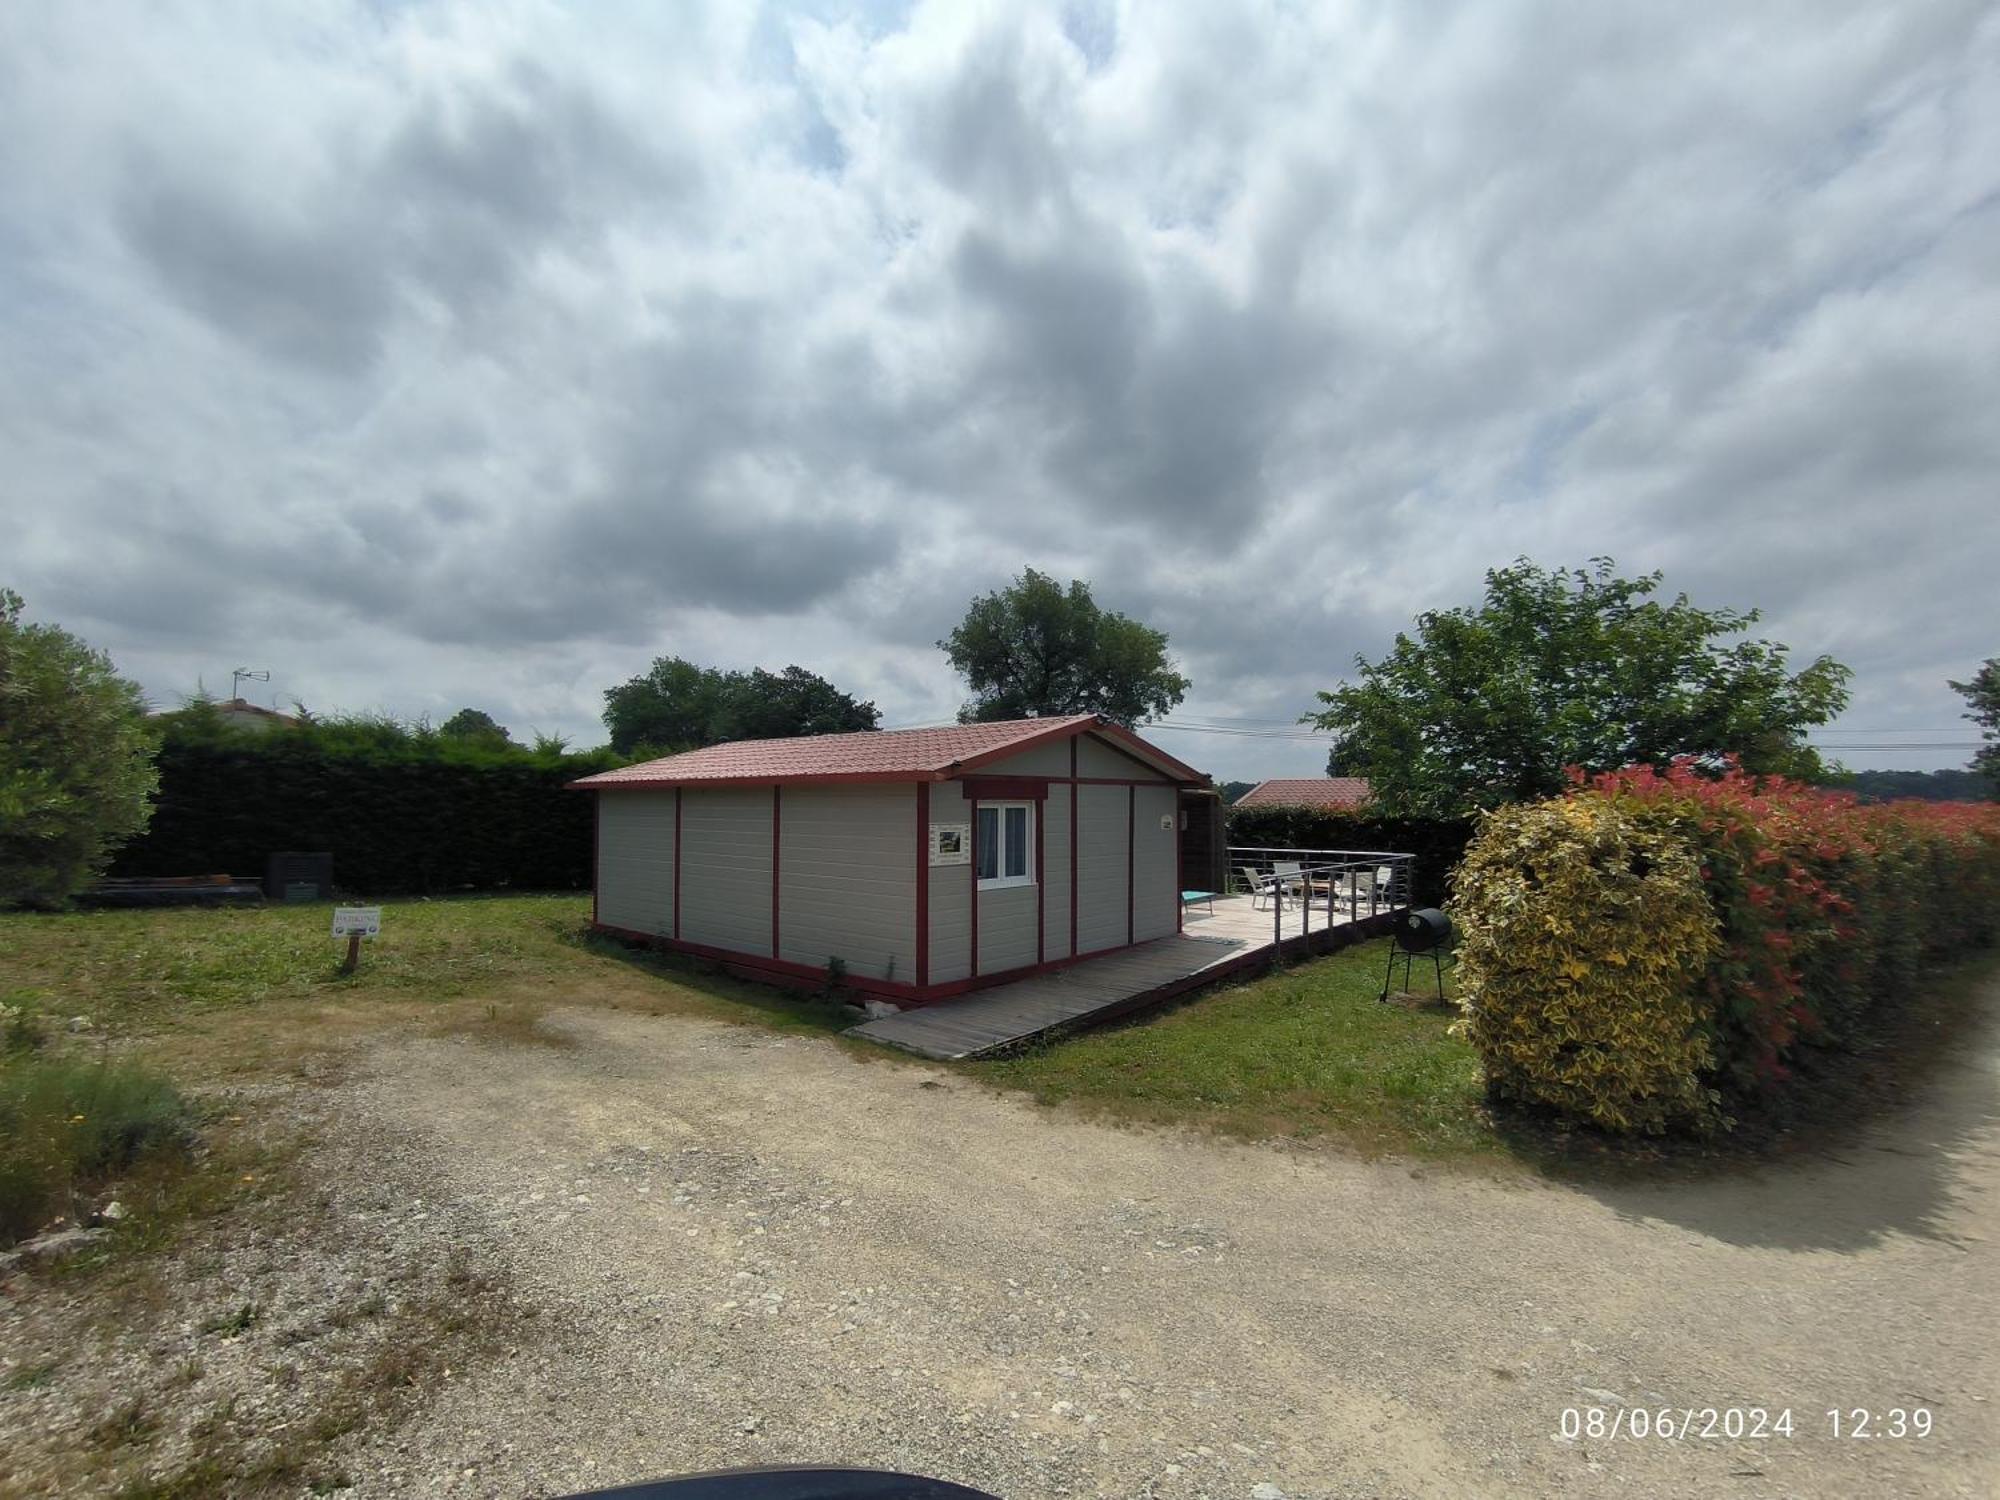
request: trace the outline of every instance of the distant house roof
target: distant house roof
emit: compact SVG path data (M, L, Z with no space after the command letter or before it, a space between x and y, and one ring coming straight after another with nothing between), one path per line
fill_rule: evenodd
M249 702L240 697L216 704L217 711L225 715L245 716L272 721L288 725L297 725L300 721L296 716L290 715Z
M907 730L875 731L724 743L581 778L571 785L593 790L684 785L762 785L839 782L942 781L1044 742L1066 740L1087 732L1095 733L1174 780L1205 784L1206 777L1119 725L1089 714Z
M206 702L225 725L236 730L254 733L261 733L283 727L295 727L303 722L300 718L238 698L227 700L196 700ZM147 717L155 719L171 718L198 704L185 702L181 708L150 710Z
M1259 783L1236 802L1234 807L1306 807L1327 810L1355 810L1366 804L1372 794L1368 779L1353 777L1320 777L1313 778L1270 779Z

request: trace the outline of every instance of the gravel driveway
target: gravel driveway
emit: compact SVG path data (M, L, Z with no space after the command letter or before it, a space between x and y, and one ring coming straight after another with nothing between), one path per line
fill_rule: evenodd
M1580 1190L1092 1124L917 1064L859 1061L828 1042L681 1017L566 1010L548 1019L563 1048L435 1039L378 1050L332 1102L395 1152L394 1177L428 1185L410 1210L465 1227L490 1273L541 1310L536 1333L453 1381L410 1422L350 1455L359 1492L522 1496L750 1462L842 1461L931 1472L1008 1496L1995 1495L1996 1439L1996 1049L1947 1068L1928 1103L1828 1161L1690 1185ZM1790 1408L1794 1437L1561 1440L1564 1409L1671 1408ZM1922 1406L1934 1415L1930 1438L1833 1439L1827 1409Z

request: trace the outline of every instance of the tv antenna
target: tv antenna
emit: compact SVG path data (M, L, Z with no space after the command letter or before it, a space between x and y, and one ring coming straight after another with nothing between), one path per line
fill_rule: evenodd
M269 670L252 670L238 667L232 671L232 700L239 700L241 696L240 684L244 680L251 680L269 683L271 675Z

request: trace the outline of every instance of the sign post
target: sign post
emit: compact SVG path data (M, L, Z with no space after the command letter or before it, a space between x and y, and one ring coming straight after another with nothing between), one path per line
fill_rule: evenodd
M347 937L347 951L338 971L343 974L353 973L358 967L361 940L366 937L371 939L379 934L381 925L381 907L335 907L332 921L332 937Z

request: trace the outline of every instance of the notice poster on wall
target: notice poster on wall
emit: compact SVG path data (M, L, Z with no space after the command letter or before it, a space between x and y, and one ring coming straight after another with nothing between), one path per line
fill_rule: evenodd
M932 824L930 831L930 864L935 865L965 864L970 862L969 824Z

